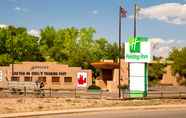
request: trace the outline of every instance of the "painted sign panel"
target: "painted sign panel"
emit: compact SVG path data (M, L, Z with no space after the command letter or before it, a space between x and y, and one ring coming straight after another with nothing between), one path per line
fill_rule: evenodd
M143 86L145 85L144 82L144 77L136 77L132 76L131 78L130 76L130 91L139 91L143 92L145 87Z
M77 75L77 87L87 87L87 73L85 72L78 72Z
M142 97L147 95L147 83L148 85L147 80L148 82L147 77L147 64L143 63L130 63L130 77L129 75L130 81L130 96L133 97Z
M3 79L3 73L4 72L0 71L0 81L4 80Z
M144 91L145 89L144 90L145 86L144 88L145 82L144 84L145 80L144 81L145 77L144 78L145 71L144 73L145 69L144 63L130 63L130 90L133 90Z
M135 37L131 37L129 38L127 43L125 43L125 58L126 62L150 62L151 60L151 49L150 40L149 42L148 38L143 37L139 37L133 38Z
M144 64L145 63L130 63L130 71L129 69L130 73L130 76L143 77L145 72L143 71L145 71Z

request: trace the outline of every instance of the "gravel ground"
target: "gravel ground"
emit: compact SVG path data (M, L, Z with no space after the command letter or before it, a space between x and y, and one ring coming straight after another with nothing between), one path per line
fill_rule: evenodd
M113 100L95 99L82 99L64 98L3 98L1 99L0 100L0 113L10 113L27 112L40 111L59 110L69 109L88 108L100 107L119 106L134 106L153 105L163 105L182 104L186 104L186 100L178 99L165 99L159 100L161 99L147 100L122 100L124 101L117 100Z

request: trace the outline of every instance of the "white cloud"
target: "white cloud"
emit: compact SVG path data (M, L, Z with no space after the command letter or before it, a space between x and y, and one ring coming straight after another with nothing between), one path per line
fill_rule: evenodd
M93 10L92 13L92 14L96 15L99 14L99 11L97 10Z
M34 29L32 29L28 31L28 35L29 34L36 37L40 37L40 30Z
M181 25L182 24L186 24L186 4L174 3L166 3L162 4L141 9L140 13L140 17L143 18L155 19L158 20L173 24Z
M8 26L9 25L1 24L0 23L0 28L7 28Z
M17 6L13 9L18 12L24 12L22 13L28 12L28 9Z
M151 39L151 43L155 45L156 44L164 43L165 41L163 39L159 38L151 38L150 41Z
M16 6L15 9L16 11L20 11L22 9L20 7Z
M172 48L177 47L175 48L186 47L186 42L183 40L166 39L161 38L152 38L150 39L152 46L152 54L155 56L167 57Z
M165 47L161 47L157 50L158 54L157 56L163 57L167 57L170 51L170 47L166 46Z

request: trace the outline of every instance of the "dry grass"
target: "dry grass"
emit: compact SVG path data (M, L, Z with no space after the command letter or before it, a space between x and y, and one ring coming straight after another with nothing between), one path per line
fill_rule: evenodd
M120 106L133 106L152 105L171 104L186 104L186 100L167 99L159 100L160 99L148 100L131 100L121 101L117 100L91 99L83 99L65 98L11 98L3 99L5 98L1 99L0 100L0 113L8 113L23 112L42 111L54 110L73 109L84 108L97 107L101 107Z

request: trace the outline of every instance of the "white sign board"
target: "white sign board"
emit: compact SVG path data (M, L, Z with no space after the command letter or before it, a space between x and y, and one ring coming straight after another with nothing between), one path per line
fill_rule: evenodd
M133 91L145 91L145 67L144 63L130 63L130 90Z
M77 75L77 87L87 87L87 83L88 77L86 72L78 72Z
M145 83L144 77L130 77L130 91L145 91L145 86L143 85L145 85L144 81Z
M130 63L130 76L132 76L143 77L145 73L145 70L144 63Z

